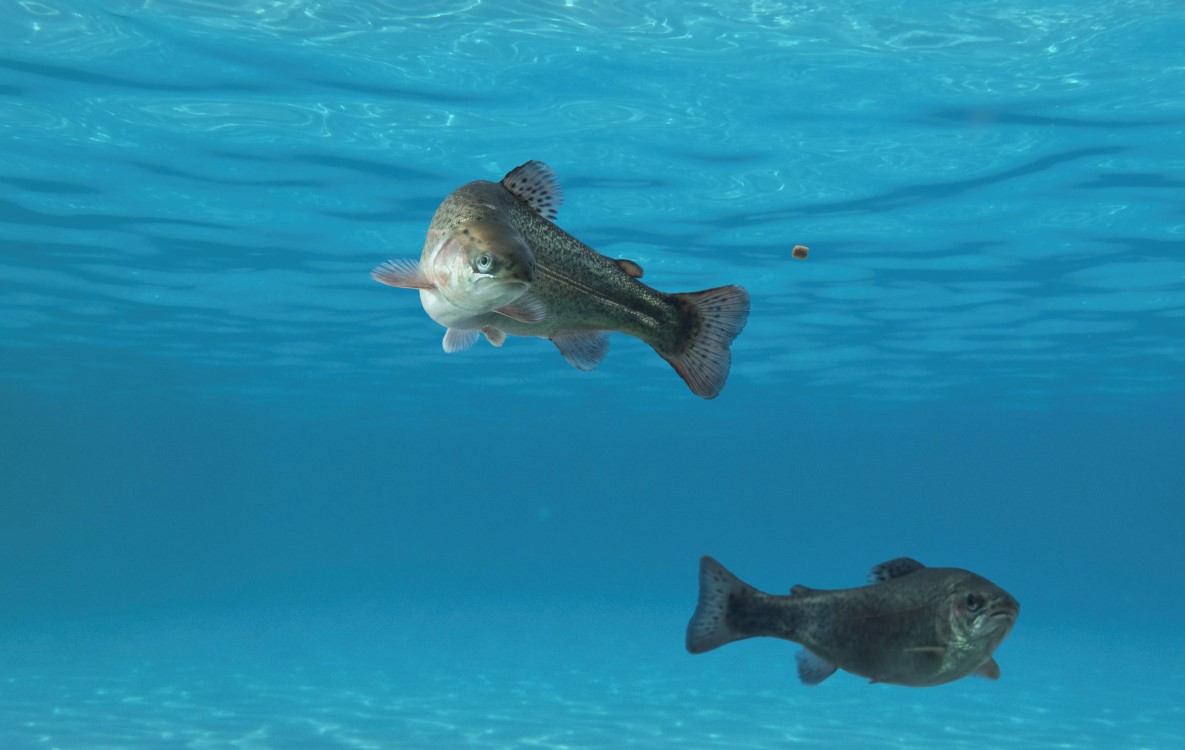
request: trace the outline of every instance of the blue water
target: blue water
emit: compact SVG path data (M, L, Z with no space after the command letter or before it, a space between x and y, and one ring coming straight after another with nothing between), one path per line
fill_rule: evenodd
M1180 563L1185 521L1185 10L1162 2L643 2L30 0L0 4L0 749L151 748L1183 748L1185 743ZM752 293L752 317L733 347L733 373L718 400L699 400L647 345L619 334L596 372L572 369L546 340L517 339L448 356L414 294L373 283L367 272L385 259L418 256L432 211L459 184L500 176L530 158L550 164L567 194L557 223L605 254L637 260L653 287L680 292L738 282ZM875 685L841 672L816 688L797 684L792 643L757 638L693 658L682 649L702 553L765 590L862 585L871 566L897 556L974 570L1009 590L1023 605L1017 626L996 653L1003 677L922 689Z

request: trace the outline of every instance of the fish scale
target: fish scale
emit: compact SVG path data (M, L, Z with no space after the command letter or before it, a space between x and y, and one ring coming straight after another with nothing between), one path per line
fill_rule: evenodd
M490 318L488 322L514 335L550 337L573 331L612 330L633 335L655 346L670 345L666 331L677 327L680 319L676 305L665 295L627 275L616 263L537 214L517 208L512 214L512 223L523 235L534 254L538 279L531 289L543 302L547 312L544 320L532 325L522 325Z

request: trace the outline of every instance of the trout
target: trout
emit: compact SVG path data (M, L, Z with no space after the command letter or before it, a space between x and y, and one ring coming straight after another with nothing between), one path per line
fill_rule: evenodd
M742 287L733 285L686 293L664 293L640 282L644 270L634 261L605 257L553 223L563 195L551 169L533 160L514 169L498 183L479 181L466 184L447 197L433 218L419 266L391 261L372 271L374 279L393 286L419 289L424 307L432 318L446 327L445 350L452 352L470 347L482 333L494 346L502 346L508 335L549 338L569 363L581 370L592 370L605 359L610 332L625 333L646 342L673 367L695 394L707 399L716 398L725 384L731 364L730 345L744 327L749 313L749 296ZM457 227L479 228L486 247L516 260L523 270L530 255L533 277L516 297L475 300L464 292L444 300L439 275L432 276L429 249L439 243L457 242Z
M929 568L910 558L897 558L874 567L869 586L837 590L815 590L797 584L786 597L764 593L741 581L710 556L701 559L699 603L687 629L686 646L691 653L702 653L733 641L753 637L776 637L799 643L804 647L797 655L798 676L804 684L817 685L839 669L879 682L918 687L943 684L971 675L997 680L1001 673L992 653L1014 626L1020 606L1010 594L977 574L954 568Z

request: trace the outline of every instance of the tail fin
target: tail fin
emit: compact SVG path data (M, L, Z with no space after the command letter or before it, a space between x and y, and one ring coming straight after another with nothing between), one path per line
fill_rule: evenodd
M749 313L750 305L748 293L741 286L732 285L696 292L671 295L682 302L688 318L688 336L678 351L659 351L696 395L706 399L715 398L723 388L730 370L731 358L729 346L744 328Z
M730 624L730 601L737 596L746 598L761 595L757 590L741 581L710 556L703 556L700 562L699 587L699 598L696 609L687 628L686 639L686 649L693 654L706 652L728 643L757 635L739 631Z

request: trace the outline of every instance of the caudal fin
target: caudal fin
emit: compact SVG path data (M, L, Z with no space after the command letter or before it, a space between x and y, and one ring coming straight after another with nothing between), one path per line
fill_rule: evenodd
M699 586L699 597L696 609L688 625L686 636L686 649L693 654L706 652L733 641L747 638L755 635L737 630L730 622L730 606L735 599L746 599L761 595L757 590L741 581L710 556L703 556L700 563Z
M702 291L671 295L683 303L687 325L687 335L675 351L657 350L673 367L696 395L706 399L715 398L723 389L729 373L731 362L730 345L743 329L746 323L750 307L749 295L741 286L731 285Z

